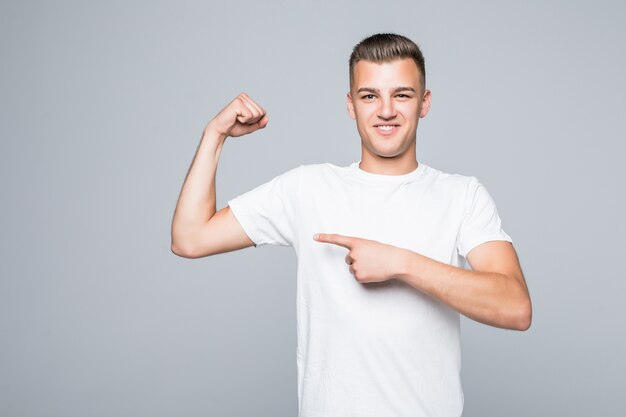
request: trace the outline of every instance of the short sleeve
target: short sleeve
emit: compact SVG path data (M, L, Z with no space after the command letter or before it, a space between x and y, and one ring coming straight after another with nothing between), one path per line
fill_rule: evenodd
M285 172L275 177L263 184L228 201L228 206L250 239L254 242L255 246L271 245L290 246L294 245L295 232L298 196L300 185L302 165Z
M512 239L502 228L501 221L495 203L493 199L485 187L478 181L476 177L470 177L465 205L465 213L461 224L457 241L457 249L459 254L465 258L468 253L475 247L488 241L500 240L507 241L512 243Z

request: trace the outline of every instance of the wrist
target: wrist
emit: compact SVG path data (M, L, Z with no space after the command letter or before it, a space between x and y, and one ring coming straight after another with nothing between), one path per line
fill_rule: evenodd
M400 259L398 265L397 278L408 283L410 280L413 269L414 257L417 254L407 249L403 249L400 253Z
M228 135L221 132L213 125L214 119L208 123L203 132L203 140L205 140L217 142L224 142Z
M203 131L202 139L199 146L205 148L210 148L216 151L221 150L228 136L221 134L217 131L208 127Z

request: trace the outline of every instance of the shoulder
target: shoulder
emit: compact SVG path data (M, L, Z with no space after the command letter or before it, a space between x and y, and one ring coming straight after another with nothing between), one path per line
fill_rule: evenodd
M303 164L298 167L304 180L315 181L326 181L340 177L346 176L346 167L342 167L329 163L313 163L311 164Z
M306 174L312 174L327 173L342 170L343 168L330 163L312 163L310 164L303 164L298 167Z
M278 174L274 176L273 180L281 182L297 182L301 180L303 169L303 165L298 165L300 166L293 167L283 171Z
M492 196L485 186L476 176L468 175L445 173L435 169L433 175L436 179L435 181L439 183L442 190L446 190L443 194L455 200L459 205L463 205L465 213L482 212L487 215L495 210L495 202Z
M299 187L304 184L309 184L317 182L323 182L334 175L337 172L334 165L327 163L319 163L315 164L302 164L294 167L282 172L274 177L272 181L285 187Z
M424 164L425 166L425 178L433 188L457 195L466 195L476 189L480 184L479 180L474 176L455 173L451 173L440 170Z
M303 182L320 181L325 181L337 176L344 176L345 168L336 166L329 163L315 163L313 164L302 164L281 172L273 177L272 181L282 184L290 184L295 185Z

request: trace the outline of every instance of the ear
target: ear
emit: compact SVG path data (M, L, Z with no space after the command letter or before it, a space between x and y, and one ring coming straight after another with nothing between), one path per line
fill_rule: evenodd
M355 119L356 119L355 111L354 110L354 106L350 92L348 92L347 95L347 108L350 118Z
M431 103L431 91L427 89L425 89L424 94L422 99L422 103L419 115L420 119L421 118L425 117L429 111Z

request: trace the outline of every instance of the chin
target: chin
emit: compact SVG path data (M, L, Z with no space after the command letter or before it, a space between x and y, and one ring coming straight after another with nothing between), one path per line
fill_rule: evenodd
M396 157L404 153L407 149L400 148L396 145L388 144L391 146L374 146L370 148L372 152L379 156L387 158L391 158Z
M383 158L392 158L400 156L403 152L397 149L386 149L377 148L373 149L370 149L370 152L376 156Z

